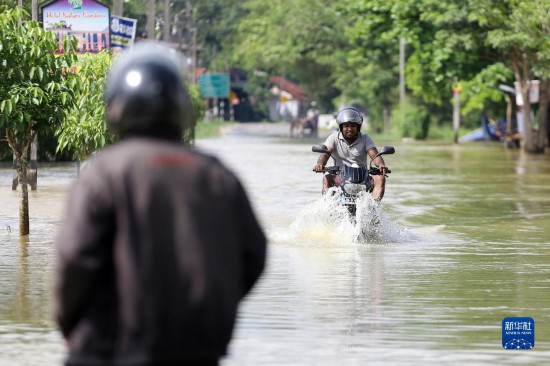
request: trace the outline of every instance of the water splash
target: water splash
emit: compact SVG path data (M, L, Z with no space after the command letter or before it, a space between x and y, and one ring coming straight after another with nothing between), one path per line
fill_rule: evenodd
M383 206L372 199L371 195L366 193L359 196L356 202L356 217L351 216L346 207L340 204L337 188L332 188L326 194L308 204L298 215L287 231L287 240L296 239L303 243L321 245L330 245L351 243L356 244L364 244L399 243L413 240L414 236L406 229L401 227L387 216L383 210Z

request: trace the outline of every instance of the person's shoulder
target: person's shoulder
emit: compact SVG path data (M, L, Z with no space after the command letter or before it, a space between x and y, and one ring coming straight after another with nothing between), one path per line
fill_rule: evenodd
M325 145L330 146L334 145L336 143L337 139L337 135L333 132L329 133L325 139Z
M373 141L372 137L368 134L366 133L362 133L360 132L361 139L368 141Z
M334 131L330 131L332 132L327 136L327 139L337 140L339 138L340 132L341 131L335 130Z
M375 147L375 143L371 136L365 133L361 133L361 138L367 149L369 149L373 147Z

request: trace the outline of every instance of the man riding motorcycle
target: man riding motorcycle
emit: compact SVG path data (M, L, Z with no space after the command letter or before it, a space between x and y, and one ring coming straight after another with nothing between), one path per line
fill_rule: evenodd
M368 157L374 158L378 153L375 143L369 135L360 133L361 126L363 122L363 118L360 112L356 109L351 107L341 109L336 118L339 128L339 132L334 132L326 139L325 144L330 154L324 153L320 155L316 164L314 170L318 172L322 171L330 157L333 157L336 163L343 171L366 166ZM382 174L372 176L374 187L372 194L374 200L379 201L383 198L385 189L385 176L389 171L384 162L383 157L379 156L374 159L374 163ZM341 176L332 174L325 174L323 178L323 195L330 187L337 186L341 183Z

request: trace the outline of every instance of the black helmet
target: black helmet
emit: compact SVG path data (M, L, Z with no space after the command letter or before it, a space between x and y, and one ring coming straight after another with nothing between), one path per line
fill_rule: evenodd
M339 111L336 117L336 120L340 128L343 123L355 123L359 125L360 126L363 122L363 118L361 114L356 108L350 107L346 107Z
M108 110L108 123L115 133L123 138L128 135L136 135L155 136L173 139L181 139L183 131L190 124L192 115L190 99L186 86L180 73L182 63L175 50L156 42L148 41L142 41L122 55L115 62L107 79L106 88L106 99Z

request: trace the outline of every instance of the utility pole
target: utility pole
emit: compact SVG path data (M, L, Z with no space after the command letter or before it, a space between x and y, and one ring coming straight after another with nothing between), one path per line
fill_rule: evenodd
M155 39L155 0L148 0L147 17L147 24L146 28L147 36L148 39Z
M406 97L405 90L405 40L402 38L400 38L399 43L399 99L401 106L404 102Z
M113 3L113 14L111 15L119 16L123 16L123 8L124 0L114 0Z
M402 123L404 122L405 114L406 88L405 73L405 43L406 43L404 38L400 38L399 41L399 117ZM386 112L387 116L384 119L384 131L389 132L391 128L390 121L390 113Z
M216 96L213 100L213 112L214 118L218 118L219 116L219 106L218 104L219 102L217 97ZM214 73L216 73L218 72L217 63L217 49L215 45L213 47Z
M170 40L170 0L164 0L164 16L163 37L163 41L165 42L169 42Z
M196 84L196 76L197 56L197 28L193 26L192 31L192 59L191 76L191 80L192 84Z
M459 138L458 138L460 122L460 95L462 87L460 82L457 82L457 78L455 76L452 90L454 98L453 115L453 121L454 139L454 143L458 143Z
M189 67L189 62L192 57L192 51L191 47L193 26L192 13L192 0L186 0L186 6L185 29L185 54L187 65L185 66ZM191 75L191 80L193 79L193 75ZM193 71L195 70L190 70Z
M178 44L178 50L181 52L183 45L183 31L182 18L183 20L182 10L180 10L177 14L175 18L176 27Z

